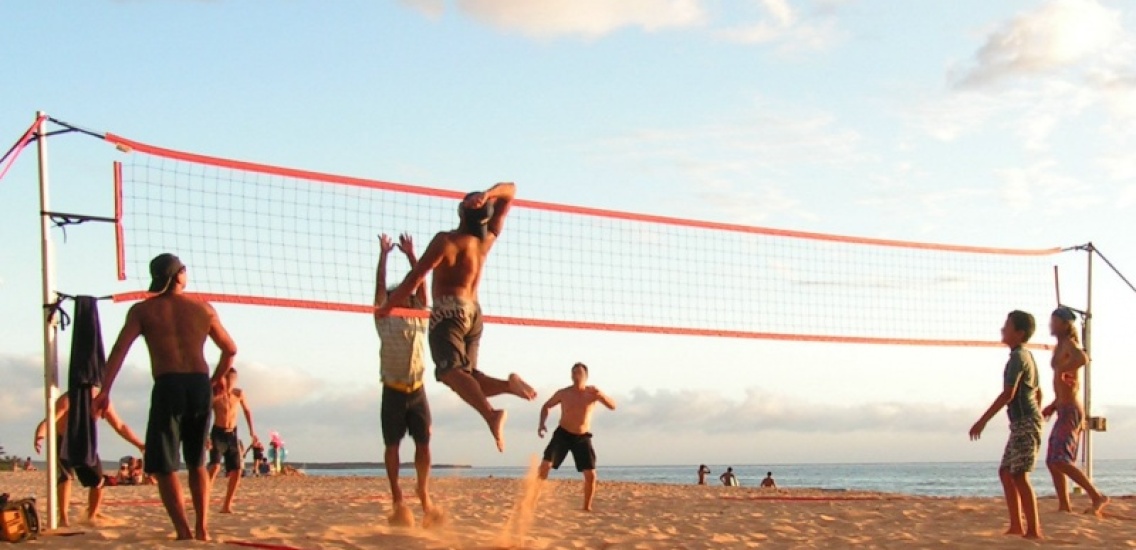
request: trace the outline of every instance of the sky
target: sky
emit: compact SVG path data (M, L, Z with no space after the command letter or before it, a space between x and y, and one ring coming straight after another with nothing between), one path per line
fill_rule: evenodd
M319 171L465 191L513 180L525 199L817 232L1000 247L1044 248L1093 242L1120 268L1136 273L1136 7L1104 0L887 2L863 0L545 0L428 0L275 3L272 7L227 1L125 0L59 4L5 4L0 44L9 53L0 94L0 132L4 145L20 136L38 109L75 124L181 150ZM773 342L489 326L483 340L481 364L491 373L520 372L545 396L569 382L569 367L578 360L590 364L593 382L619 402L616 412L598 411L593 425L601 464L731 464L997 460L1006 428L995 421L977 444L965 434L999 390L1005 350ZM241 347L237 362L260 432L280 431L296 461L381 460L377 339L370 319L362 315L219 305L218 311ZM0 444L11 454L30 455L32 430L42 415L40 256L35 151L32 147L0 184ZM1136 326L1136 296L1098 262L1094 291L1094 413L1109 417L1109 431L1094 438L1098 458L1136 458L1136 410L1125 340ZM507 452L498 455L481 421L441 384L429 383L436 462L522 467L545 443L535 437L540 404L497 398L510 412ZM66 135L49 141L53 209L110 216L109 162L121 156L98 140ZM53 232L59 291L97 294L135 290L115 281L112 229L87 225ZM129 357L114 399L129 425L144 427L150 380L141 342ZM1063 290L1075 306L1084 306L1083 253L1061 255ZM128 306L102 304L103 338L112 343ZM104 429L103 456L128 454L127 446ZM994 339L1002 318L961 320L988 326ZM70 332L60 338L65 373Z

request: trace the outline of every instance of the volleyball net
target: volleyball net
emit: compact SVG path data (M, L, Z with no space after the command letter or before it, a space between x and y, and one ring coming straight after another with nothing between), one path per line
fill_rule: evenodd
M997 325L1012 308L1046 312L1053 307L1052 256L1061 249L1002 249L858 238L654 216L518 199L514 204L500 239L487 263L479 291L487 322L548 327L787 340L929 345L997 345ZM148 287L148 260L162 252L176 252L190 269L190 290L213 301L371 313L380 233L413 235L419 254L437 232L457 227L457 203L467 190L448 190L340 176L218 158L164 149L107 133L106 140L132 152L116 169L120 277L140 289ZM389 261L388 286L399 283L410 267L396 248ZM139 299L144 293L124 293L118 300ZM517 195L523 197L527 189L522 181Z

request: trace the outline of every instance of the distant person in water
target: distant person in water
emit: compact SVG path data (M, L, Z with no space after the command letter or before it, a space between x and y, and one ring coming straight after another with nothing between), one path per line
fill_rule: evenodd
M373 320L380 340L380 368L382 385L381 410L381 426L385 448L384 463L392 495L392 513L388 520L392 526L414 526L414 517L404 500L399 482L400 466L400 443L408 432L415 443L416 492L423 509L425 526L429 527L442 519L442 511L433 505L428 488L431 465L430 439L431 433L431 415L424 384L425 363L428 320L424 317L399 317L377 315L377 309ZM386 276L389 255L397 247L406 257L412 270L418 263L410 234L402 234L396 246L388 235L382 234L380 238L380 250L376 273L374 304L377 308L389 299ZM393 303L394 307L423 310L429 308L425 283L420 283L403 300Z
M1036 328L1034 317L1027 312L1016 310L1008 314L1002 329L1002 341L1011 351L1003 375L1003 390L969 432L971 440L979 439L987 423L1005 406L1010 424L1010 432L999 470L999 475L1004 491L1010 523L1007 535L1020 535L1030 539L1043 539L1039 518L1036 495L1029 478L1029 473L1033 470L1040 447L1042 429L1041 398L1037 367L1031 352L1024 347Z
M586 385L589 374L587 365L577 362L571 369L572 385L559 390L542 406L538 436L543 438L547 432L546 423L550 409L561 406L561 418L550 442L545 450L539 471L540 480L546 480L552 468L558 469L570 452L577 469L584 477L584 494L583 511L591 511L596 485L596 458L590 430L591 417L596 404L600 403L610 410L615 410L616 404L612 399L594 386Z
M698 473L698 485L706 485L706 476L712 473L710 469L704 464L699 466Z
M728 467L726 471L718 477L724 486L728 486L735 487L740 485L737 478L733 471L732 467Z
M1079 400L1079 370L1088 363L1088 357L1081 347L1077 331L1076 316L1070 308L1060 307L1052 313L1050 321L1050 333L1058 340L1052 355L1051 366L1053 370L1055 397L1054 402L1043 409L1042 414L1047 420L1056 413L1057 417L1049 437L1046 464L1052 475L1060 512L1072 512L1066 479L1071 479L1085 490L1092 500L1092 507L1085 512L1098 516L1111 499L1101 493L1092 482L1076 465L1079 442L1084 429L1085 411Z
M776 483L771 472L767 472L767 476L762 480L761 484L761 488L768 488L777 489Z

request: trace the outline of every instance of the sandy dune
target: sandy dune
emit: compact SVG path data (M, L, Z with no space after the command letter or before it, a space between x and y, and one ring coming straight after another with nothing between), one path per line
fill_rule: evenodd
M433 486L437 501L448 511L448 524L437 529L395 529L386 524L390 503L383 479L310 477L246 480L238 499L238 515L211 514L214 543L175 543L154 487L109 487L104 518L94 525L80 523L75 536L48 535L28 547L52 548L103 548L142 549L209 546L287 549L392 548L408 549L475 548L818 548L831 549L855 546L866 548L1034 548L1038 544L1000 534L1005 530L1005 513L1000 499L935 499L889 495L799 490L776 493L747 488L680 486L601 482L594 513L580 512L580 484L573 482L548 482L536 510L530 513L521 505L527 484L521 480L440 477ZM1044 546L1099 548L1136 547L1136 511L1130 498L1115 498L1105 518L1056 513L1053 499L1042 500L1043 528L1049 539ZM22 495L43 493L42 473L4 473L0 475L0 492ZM72 517L80 517L85 495L77 492L72 503ZM220 481L214 492L214 512L221 487ZM1078 496L1078 507L1088 503Z

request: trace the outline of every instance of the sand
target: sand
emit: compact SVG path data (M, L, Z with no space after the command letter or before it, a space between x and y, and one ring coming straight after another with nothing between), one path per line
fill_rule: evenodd
M103 519L96 526L77 521L76 536L46 535L26 547L147 549L175 547L310 549L369 548L430 549L453 548L825 548L1035 548L1039 544L1002 535L1007 523L1000 498L928 498L877 494L807 490L770 491L753 488L703 487L601 482L593 513L580 512L581 488L578 482L556 481L545 484L538 509L530 513L519 506L527 486L523 480L440 477L434 483L435 498L448 511L448 523L439 529L391 528L385 519L392 508L383 478L284 477L246 479L238 495L237 515L218 515L221 479L214 488L211 520L214 543L176 543L154 487L108 487ZM1136 547L1136 500L1115 497L1105 518L1057 513L1054 499L1042 499L1042 524L1050 546L1097 548ZM0 490L17 496L44 493L42 473L0 473ZM71 507L73 520L81 516L86 493L76 492ZM413 497L410 502L420 523L422 513ZM1088 506L1085 497L1075 497L1075 506ZM407 478L404 489L413 487Z

